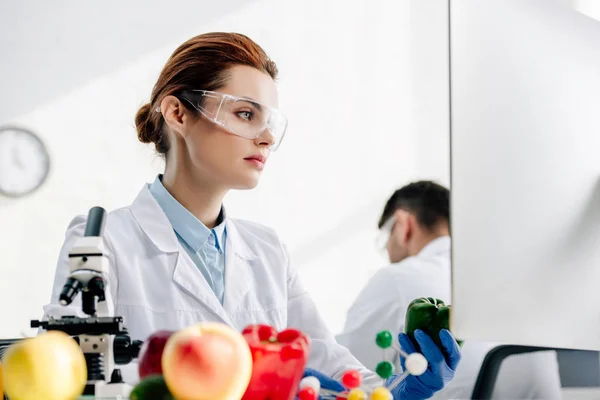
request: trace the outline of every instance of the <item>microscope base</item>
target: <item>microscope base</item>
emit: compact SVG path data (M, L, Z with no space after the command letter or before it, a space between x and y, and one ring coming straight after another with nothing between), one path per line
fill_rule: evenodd
M100 399L111 398L120 398L127 399L133 387L125 383L118 383L96 382L95 384L87 384L83 395L88 395L93 396Z

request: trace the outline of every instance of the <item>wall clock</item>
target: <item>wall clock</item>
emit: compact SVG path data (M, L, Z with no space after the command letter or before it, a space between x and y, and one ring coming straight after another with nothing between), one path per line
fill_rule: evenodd
M50 157L47 148L38 136L30 130L12 126L0 126L0 194L9 197L21 197L30 194L38 189L47 179L50 168Z

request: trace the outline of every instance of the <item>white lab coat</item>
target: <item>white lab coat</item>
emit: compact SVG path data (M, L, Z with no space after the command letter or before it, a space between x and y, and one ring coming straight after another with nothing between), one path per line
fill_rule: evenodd
M451 242L449 237L442 237L431 242L417 256L408 258L401 262L381 269L373 276L349 310L343 333L336 337L339 343L349 348L356 357L368 368L373 369L384 355L376 346L374 339L377 333L384 329L394 332L404 331L404 322L407 306L413 299L421 297L434 297L450 303L451 272L450 257ZM495 387L493 399L561 399L561 389L556 352L542 352L509 357L503 362ZM444 389L435 395L433 399L470 399L479 370L487 352L500 343L477 342L466 341L462 349L462 359L454 378ZM398 354L389 348L386 352L388 359L394 357L398 369Z
M227 233L224 301L222 306L201 273L180 244L166 216L145 185L134 202L129 206L108 213L104 233L105 243L110 264L109 287L114 304L114 315L122 316L132 339L144 340L157 330L178 330L201 321L216 321L224 323L240 331L248 325L260 323L269 324L282 331L285 327L299 328L311 337L311 350L308 365L336 379L349 367L360 370L368 384L378 384L381 380L357 361L348 350L337 343L321 318L315 305L300 280L297 272L291 265L287 251L274 231L256 223L228 218L226 224ZM44 318L75 314L82 317L80 298L68 307L59 306L58 298L69 273L68 253L77 238L82 236L85 228L86 216L76 216L69 225L56 270L51 302L44 307ZM134 384L138 379L136 365L131 363L123 372L126 382Z

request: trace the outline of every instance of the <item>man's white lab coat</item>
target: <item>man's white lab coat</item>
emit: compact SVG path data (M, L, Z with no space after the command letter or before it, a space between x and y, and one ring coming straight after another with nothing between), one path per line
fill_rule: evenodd
M437 239L428 244L418 255L381 269L373 276L349 310L343 333L336 337L339 343L349 348L354 355L369 369L374 370L377 364L384 360L395 360L398 369L398 353L390 349L383 350L378 348L375 343L376 334L384 329L395 333L403 331L407 306L413 299L421 297L435 297L449 304L450 300L451 272L451 239L446 236ZM561 399L561 389L556 352L542 352L508 357L502 365L496 384L493 399ZM475 342L464 342L462 349L463 356L453 381L444 389L435 395L433 399L470 399L479 370L487 352L501 343Z

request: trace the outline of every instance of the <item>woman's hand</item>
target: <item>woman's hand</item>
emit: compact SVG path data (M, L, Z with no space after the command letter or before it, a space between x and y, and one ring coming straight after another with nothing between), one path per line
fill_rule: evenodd
M314 369L306 368L303 377L311 377L309 376L315 377L319 380L321 388L337 392L342 392L346 390L343 385L339 382L324 374ZM318 399L322 399L320 395Z

